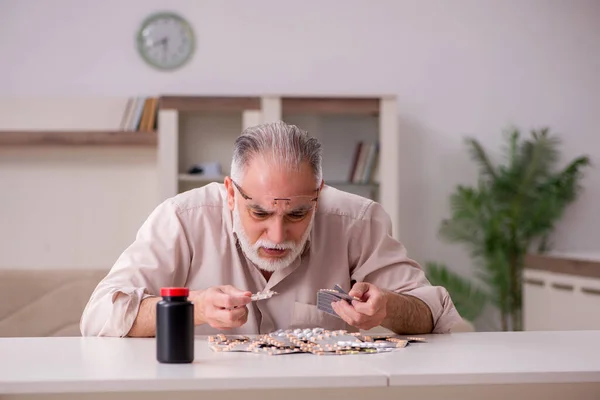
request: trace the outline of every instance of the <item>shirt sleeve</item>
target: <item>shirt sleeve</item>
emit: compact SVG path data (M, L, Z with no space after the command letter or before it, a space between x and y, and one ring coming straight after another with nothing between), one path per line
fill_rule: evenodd
M160 288L167 286L184 286L187 279L191 256L191 249L181 216L177 207L171 200L167 200L154 209L138 231L134 241L119 257L107 275L96 287L83 312L80 324L80 329L83 336L107 336L122 337L128 334L137 316L141 302L146 298L160 295Z
M449 294L445 288L431 285L420 265L408 257L405 246L392 236L391 221L388 215L379 203L373 202L367 208L363 218L358 219L352 229L350 251L351 258L354 268L351 269L351 279L358 282L363 281L400 294L410 295L420 299L430 308L433 319L433 333L449 333L453 326L462 320L451 299Z

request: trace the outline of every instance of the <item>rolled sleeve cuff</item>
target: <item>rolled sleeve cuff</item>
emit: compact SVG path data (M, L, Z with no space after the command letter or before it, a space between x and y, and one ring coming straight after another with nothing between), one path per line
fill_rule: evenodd
M421 300L430 308L433 321L433 329L432 333L450 333L453 327L462 321L462 319L455 307L446 289L440 286L422 286L403 293L402 294L413 296Z
M100 332L99 336L106 336L123 337L127 335L131 329L139 311L140 304L144 299L152 296L146 293L146 288L124 287L125 288L114 289L111 293L112 308L110 317Z

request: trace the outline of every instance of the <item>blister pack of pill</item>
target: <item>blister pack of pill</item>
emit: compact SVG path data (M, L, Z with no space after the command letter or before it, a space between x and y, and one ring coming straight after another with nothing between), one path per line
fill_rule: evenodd
M353 296L350 296L341 286L336 284L332 289L320 289L317 293L317 308L322 311L339 318L339 317L332 307L331 304L338 301L343 300L347 301L349 304L353 301L361 301L361 299Z
M425 338L415 337L405 337L397 335L363 335L357 332L348 332L344 330L337 330L329 331L319 327L315 328L279 330L266 334L254 336L232 335L219 334L209 337L209 347L216 352L247 352L256 354L275 355L302 353L309 353L317 355L339 355L362 354L373 354L393 351L406 347L410 343L425 342Z
M262 300L269 299L278 294L277 292L270 290L265 290L267 291L263 291L255 293L251 296L252 301L257 301Z

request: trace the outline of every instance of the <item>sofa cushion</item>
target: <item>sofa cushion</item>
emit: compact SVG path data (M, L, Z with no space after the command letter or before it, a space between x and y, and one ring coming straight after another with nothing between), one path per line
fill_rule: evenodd
M0 337L33 337L56 336L80 336L79 323L83 310L96 286L109 270L71 269L14 269L10 270L0 269Z

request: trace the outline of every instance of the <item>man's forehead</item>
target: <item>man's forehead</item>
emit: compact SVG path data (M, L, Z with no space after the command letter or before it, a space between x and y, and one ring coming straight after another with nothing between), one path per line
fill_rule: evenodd
M246 169L243 179L243 188L249 195L256 194L277 197L291 197L313 195L317 187L312 169L308 166L297 169L287 167L283 167L266 162L259 162L260 156L255 162L251 162Z

